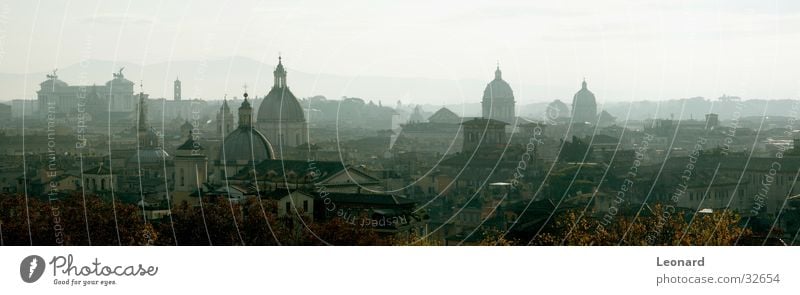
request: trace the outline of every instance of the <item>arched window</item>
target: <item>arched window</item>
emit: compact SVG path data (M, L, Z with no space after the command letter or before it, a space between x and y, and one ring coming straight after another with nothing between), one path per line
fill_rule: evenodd
M105 190L105 183L106 183L105 179L101 179L101 190Z

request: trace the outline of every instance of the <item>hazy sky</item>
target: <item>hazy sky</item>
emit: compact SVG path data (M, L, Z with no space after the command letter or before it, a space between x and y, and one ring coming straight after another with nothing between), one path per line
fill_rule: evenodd
M495 64L499 59L505 78L513 85L531 85L515 89L519 101L570 97L560 89L578 89L581 78L586 77L599 100L664 99L697 96L715 98L724 93L750 98L797 98L800 91L800 1L697 1L644 0L624 1L438 1L346 1L74 1L0 0L0 73L32 73L70 65L85 59L116 60L147 64L175 60L202 60L240 55L272 63L279 51L290 68L309 73L330 73L354 76L376 76L490 80Z

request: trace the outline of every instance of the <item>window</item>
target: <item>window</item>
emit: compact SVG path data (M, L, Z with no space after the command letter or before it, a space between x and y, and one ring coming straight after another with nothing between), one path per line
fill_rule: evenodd
M303 203L303 208L304 212L309 212L309 204L308 200L304 200Z
M184 172L183 168L180 168L179 172L180 182L180 186L185 186L185 181Z
M290 203L292 202L286 202L285 204L285 208L286 214L289 214L291 210Z
M105 183L106 183L105 179L101 179L101 190L105 190Z

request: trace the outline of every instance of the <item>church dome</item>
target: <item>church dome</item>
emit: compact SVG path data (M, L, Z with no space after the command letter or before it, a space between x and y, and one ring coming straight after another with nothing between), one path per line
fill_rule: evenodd
M557 99L556 99L547 106L546 111L546 118L551 119L555 119L569 117L570 115L569 109L567 105L563 102Z
M262 102L259 107L257 115L257 123L270 122L305 122L303 109L297 99L286 84L287 73L282 63L281 57L279 55L279 62L274 72L274 85Z
M573 116L573 122L576 123L589 122L594 123L597 115L597 109L595 96L592 92L588 90L586 81L583 81L581 89L574 95L572 108Z
M285 122L303 122L305 121L303 109L297 99L287 87L273 87L261 103L257 115L257 122L274 122L278 121Z
M219 152L219 160L223 162L248 162L253 161L257 163L267 159L274 159L272 147L263 134L251 127L240 127L227 135Z
M172 158L168 153L161 148L162 147L142 147L130 156L127 161L128 165L144 165L148 166L159 165L164 165L164 160L168 161Z
M252 108L248 100L248 94L244 93L244 100L239 109L239 127L226 136L219 152L219 160L225 163L234 162L238 163L252 161L257 163L267 159L274 159L274 154L270 143L265 136L252 126Z
M483 94L482 105L482 114L484 118L499 120L508 123L513 123L516 117L514 96L510 85L502 79L502 73L498 66L495 72L495 77L486 87Z
M483 98L484 102L492 100L496 101L501 100L506 100L513 101L514 99L513 91L508 83L502 79L501 73L498 68L495 73L495 79L488 83L484 91Z

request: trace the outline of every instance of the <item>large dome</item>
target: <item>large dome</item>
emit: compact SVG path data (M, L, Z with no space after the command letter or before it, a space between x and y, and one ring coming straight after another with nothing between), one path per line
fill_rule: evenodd
M485 88L482 101L482 112L483 118L499 120L508 123L513 123L516 117L514 96L510 85L502 79L502 73L498 66L495 72L495 77Z
M545 113L547 119L552 119L565 118L570 116L569 107L564 103L560 100L556 99L547 106Z
M256 119L258 123L275 122L305 122L303 109L297 99L289 89L287 85L287 73L282 63L281 57L279 57L279 62L274 72L274 85L262 102L259 107Z
M253 128L241 126L226 136L218 159L223 162L246 162L253 161L257 163L267 159L274 159L273 150L270 143L260 132Z
M505 100L509 100L513 101L514 97L513 92L509 84L505 81L498 78L491 81L486 87L484 91L483 97L484 101L488 101L492 100L496 101Z
M573 115L572 119L574 123L581 123L586 122L595 123L597 116L597 109L595 96L592 92L588 90L586 82L583 81L581 89L574 95L572 109Z
M287 87L273 87L261 103L258 110L257 117L257 122L275 122L279 121L284 122L305 122L303 109L297 99Z
M164 165L164 160L168 161L171 160L171 156L165 151L159 147L141 147L127 159L127 165L144 165L148 166L157 165Z

